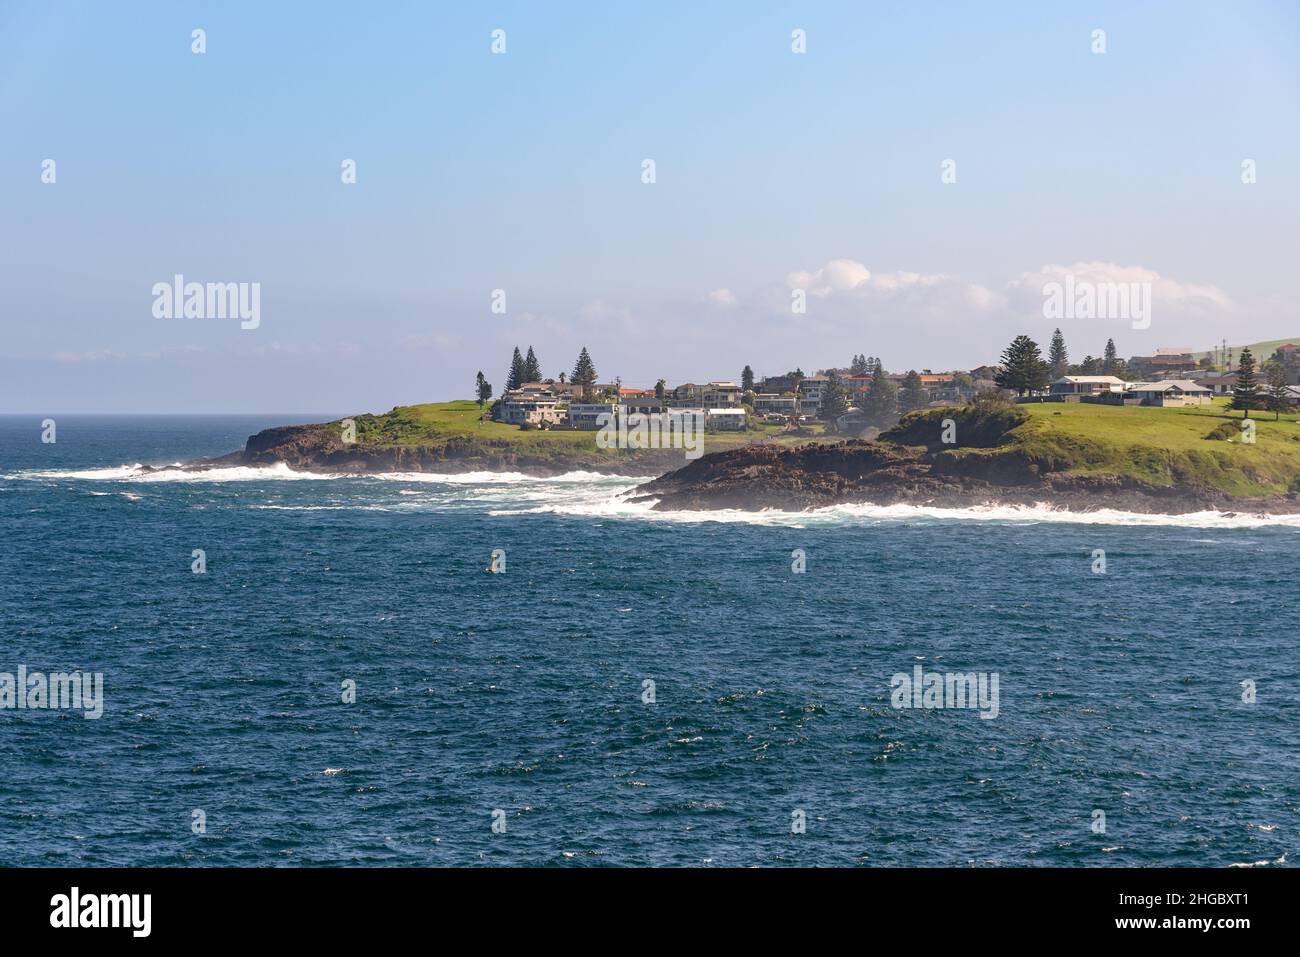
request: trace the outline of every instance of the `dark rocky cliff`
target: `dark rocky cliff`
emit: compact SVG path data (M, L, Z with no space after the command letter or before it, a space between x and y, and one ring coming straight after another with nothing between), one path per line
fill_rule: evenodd
M200 468L225 465L270 465L282 463L295 470L334 473L399 472L403 471L454 473L476 471L516 471L537 475L556 475L577 470L639 476L664 473L680 465L684 459L681 450L649 451L602 454L566 455L539 444L536 451L498 440L453 436L439 441L405 445L356 443L343 444L337 423L273 427L249 437L244 449L222 457L195 462L189 467Z

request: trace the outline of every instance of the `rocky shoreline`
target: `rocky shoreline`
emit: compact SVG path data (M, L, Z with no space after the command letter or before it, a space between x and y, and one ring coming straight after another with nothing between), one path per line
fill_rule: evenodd
M756 447L714 453L638 487L632 501L655 501L654 508L665 510L714 510L719 509L800 511L842 504L905 504L946 508L998 505L1046 505L1063 510L1084 512L1104 509L1139 513L1168 514L1214 511L1255 514L1300 513L1300 497L1294 493L1246 499L1193 488L1155 486L1116 476L1040 472L1038 465L1013 456L957 461L916 446L851 440L839 443L811 444L794 448Z
M451 438L436 444L414 445L370 445L363 443L343 443L335 424L272 427L249 437L243 449L219 457L197 460L185 464L186 471L238 466L269 467L280 463L294 470L330 474L356 474L398 472L420 472L454 474L481 471L523 473L547 478L577 471L636 477L663 474L680 466L684 458L680 450L629 452L618 457L576 456L562 454L536 455L490 440Z
M455 474L478 471L517 472L545 478L578 471L627 476L659 475L636 489L631 501L652 502L657 510L765 510L802 511L842 504L913 505L948 508L1000 505L1043 506L1078 512L1106 510L1156 514L1180 514L1204 511L1256 514L1300 513L1300 493L1244 498L1195 487L1153 485L1121 476L1045 470L1013 449L999 449L997 455L957 458L933 446L903 444L897 440L818 442L792 446L764 443L710 453L684 465L681 450L631 452L614 459L559 454L537 455L488 441L452 438L438 444L410 445L343 444L336 426L321 424L272 427L249 437L243 450L186 464L188 470L238 466L267 467L282 464L294 470L334 474L417 472ZM987 437L989 446L997 446L1002 437L995 428Z

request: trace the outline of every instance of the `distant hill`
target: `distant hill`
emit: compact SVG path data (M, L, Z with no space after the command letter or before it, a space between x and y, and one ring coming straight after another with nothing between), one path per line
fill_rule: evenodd
M1257 361L1267 360L1278 346L1290 342L1300 345L1300 335L1295 337L1285 338L1241 345L1229 344L1234 358L1239 355L1242 349L1248 346ZM1211 350L1193 353L1194 357L1197 360L1213 355Z

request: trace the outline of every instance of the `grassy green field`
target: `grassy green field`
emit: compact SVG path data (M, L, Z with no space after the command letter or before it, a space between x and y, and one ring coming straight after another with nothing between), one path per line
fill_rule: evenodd
M1227 410L1228 399L1215 399L1212 405L1187 408L1118 407L1079 403L1048 403L1017 406L1024 412L1023 421L1006 433L1006 443L995 448L957 450L954 455L1020 455L1044 471L1124 476L1158 486L1180 486L1207 489L1235 496L1256 497L1300 490L1300 428L1295 414L1284 414L1276 422L1272 413L1251 412L1255 427L1255 443L1241 441L1242 412ZM1207 437L1225 422L1230 439Z

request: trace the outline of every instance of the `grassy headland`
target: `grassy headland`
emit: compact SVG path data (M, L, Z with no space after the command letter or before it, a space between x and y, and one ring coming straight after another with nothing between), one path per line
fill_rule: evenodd
M482 410L475 401L458 400L397 407L383 415L355 415L358 442L410 446L454 442L470 442L487 448L510 449L535 455L550 453L561 456L593 454L597 460L636 454L616 449L603 450L596 447L594 431L522 429L517 425L482 419ZM704 446L706 452L745 445L759 440L792 443L825 438L825 427L819 424L799 434L784 433L780 426L765 424L744 432L719 432L706 434Z
M995 471L998 465L1030 467L1040 475L1112 476L1159 488L1177 487L1245 498L1278 495L1300 489L1300 432L1296 415L1283 414L1277 422L1271 413L1253 413L1255 443L1242 442L1242 412L1228 411L1226 399L1215 399L1211 405L1182 408L1121 407L1082 403L1048 403L1013 406L1002 413L978 415L975 411L931 409L909 415L881 438L903 444L922 444L974 471ZM927 440L938 433L940 420L956 415L958 446L940 452ZM1001 423L995 443L978 442L977 420L988 427L991 414ZM965 431L975 431L976 442L961 441ZM967 430L962 428L962 416L969 417Z
M546 475L578 469L629 474L664 474L680 469L685 500L706 503L711 495L697 487L707 481L730 500L781 501L782 489L797 489L796 499L806 503L889 493L896 500L987 495L994 497L1041 495L1042 500L1103 500L1112 494L1195 500L1203 503L1280 504L1300 490L1300 426L1295 415L1254 414L1254 443L1243 441L1241 413L1228 410L1226 400L1216 399L1211 405L1183 408L1121 407L1082 403L1043 403L986 408L973 406L932 408L907 414L874 444L816 432L788 433L773 425L738 433L709 433L704 440L705 459L687 463L681 450L598 449L595 431L525 429L482 418L478 403L467 401L402 406L381 415L354 415L358 441L344 445L341 422L271 429L251 438L240 460L252 463L284 462L295 468L343 471L421 470L426 471L516 470ZM944 420L955 422L956 443L943 443Z
M1099 509L1162 513L1213 510L1300 512L1300 430L1295 415L1254 419L1254 443L1242 442L1241 416L1222 401L1207 406L1183 408L1126 407L1065 403L933 408L909 413L875 442L856 441L806 443L795 448L754 445L707 456L642 487L641 494L666 509L806 509L846 503L905 504L956 507L989 504L1047 504L1079 511Z
M359 414L351 417L356 429L356 443L343 444L344 420L320 424L270 429L250 438L241 460L258 464L282 461L294 468L344 471L409 470L439 471L516 470L550 474L575 469L646 475L670 471L685 463L684 450L634 450L597 448L595 431L522 429L516 425L482 419L482 409L472 400L399 406L383 414ZM795 433L784 433L779 426L763 425L747 431L707 433L702 441L704 454L759 443L790 445L823 439L824 429L818 426Z

